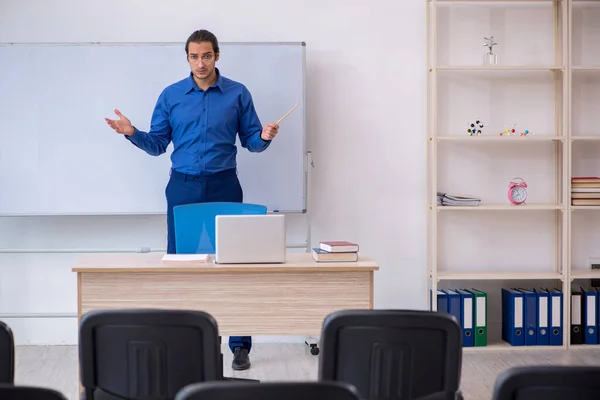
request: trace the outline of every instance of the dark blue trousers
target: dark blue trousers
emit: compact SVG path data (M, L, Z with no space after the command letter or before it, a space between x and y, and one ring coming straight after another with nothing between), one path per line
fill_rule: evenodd
M170 178L165 191L167 203L167 208L168 242L167 253L173 254L176 253L174 224L173 219L173 207L180 205L205 202L243 202L243 192L235 169L229 170L206 176L191 175L182 173L172 170ZM246 349L250 352L252 343L251 337L247 336L241 337L230 336L229 341L229 346L232 351L237 347L242 347Z

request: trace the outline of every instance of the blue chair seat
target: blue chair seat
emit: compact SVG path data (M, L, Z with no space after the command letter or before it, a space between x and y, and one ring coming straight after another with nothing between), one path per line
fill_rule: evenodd
M266 206L256 204L232 202L207 202L176 206L173 209L176 250L178 254L215 254L215 220L217 215L255 215L266 214L267 210Z

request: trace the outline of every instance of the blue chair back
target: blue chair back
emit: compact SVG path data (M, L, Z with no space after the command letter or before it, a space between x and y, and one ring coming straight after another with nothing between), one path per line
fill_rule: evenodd
M266 206L248 203L230 202L207 202L176 206L173 208L176 251L179 254L215 254L215 220L217 215L255 215L266 214L267 210Z

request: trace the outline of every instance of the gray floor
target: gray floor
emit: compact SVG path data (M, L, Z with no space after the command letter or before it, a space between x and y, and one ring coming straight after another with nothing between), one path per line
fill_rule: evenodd
M461 387L466 400L490 399L494 382L498 373L509 367L524 365L600 365L600 349L576 349L578 350L528 351L468 352L464 354ZM18 384L24 384L48 387L59 390L70 399L78 399L77 346L18 346L16 354L16 375L15 379ZM235 372L230 369L231 354L224 345L225 375L254 378L262 380L316 380L318 356L312 356L305 345L297 344L255 344L251 356L253 365L251 369L243 372Z

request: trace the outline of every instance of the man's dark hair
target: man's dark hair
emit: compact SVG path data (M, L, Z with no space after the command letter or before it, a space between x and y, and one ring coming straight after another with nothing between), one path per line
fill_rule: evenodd
M205 30L197 30L191 34L187 40L185 47L186 56L188 53L189 43L211 42L212 46L216 55L219 53L219 47L217 39L215 35L209 31Z

